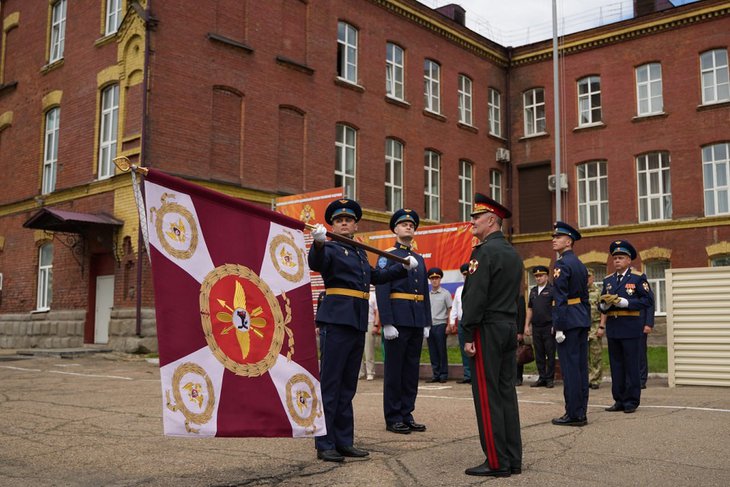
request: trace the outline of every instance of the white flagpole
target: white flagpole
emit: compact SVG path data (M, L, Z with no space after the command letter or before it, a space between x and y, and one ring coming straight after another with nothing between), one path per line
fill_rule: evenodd
M555 200L556 220L561 220L561 198L562 194L561 185L561 152L560 111L559 88L558 46L557 11L556 0L552 0L553 43L552 55L553 57L553 81L554 103L555 162Z

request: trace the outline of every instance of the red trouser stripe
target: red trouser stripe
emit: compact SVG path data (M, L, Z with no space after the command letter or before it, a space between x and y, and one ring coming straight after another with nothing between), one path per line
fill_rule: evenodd
M477 374L477 381L479 393L479 401L482 412L481 416L487 453L487 458L490 468L494 470L499 469L499 460L496 451L493 434L491 416L489 405L487 387L486 374L480 339L480 333L476 330L475 335L476 356L475 354L475 366Z

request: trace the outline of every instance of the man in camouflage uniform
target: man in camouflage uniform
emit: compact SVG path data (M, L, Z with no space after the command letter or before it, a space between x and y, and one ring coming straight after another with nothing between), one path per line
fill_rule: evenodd
M594 274L592 270L588 268L588 284L589 298L591 309L591 326L588 337L589 339L589 356L588 365L589 385L591 389L598 389L602 380L603 371L602 362L602 336L597 335L599 328L606 326L600 322L605 319L600 311L598 307L602 288L594 283Z

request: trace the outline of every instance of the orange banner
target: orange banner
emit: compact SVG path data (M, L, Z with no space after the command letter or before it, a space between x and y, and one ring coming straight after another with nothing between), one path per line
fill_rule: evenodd
M313 224L318 223L325 224L324 217L325 210L331 201L343 197L344 193L343 188L333 188L324 190L296 195L276 198L275 202L276 210L281 213L304 222L306 224Z

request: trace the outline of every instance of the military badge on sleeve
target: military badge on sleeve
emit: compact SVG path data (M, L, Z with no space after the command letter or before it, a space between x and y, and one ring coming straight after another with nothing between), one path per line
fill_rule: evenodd
M477 270L479 263L476 259L472 259L471 261L470 259L468 271L470 275L475 273L474 272Z
M650 292L650 286L648 282L644 281L643 283L643 287L646 292Z
M560 277L561 269L559 268L555 268L553 272L553 276L554 280Z
M380 256L377 262L378 267L381 268L385 268L387 264L387 258L383 256Z

